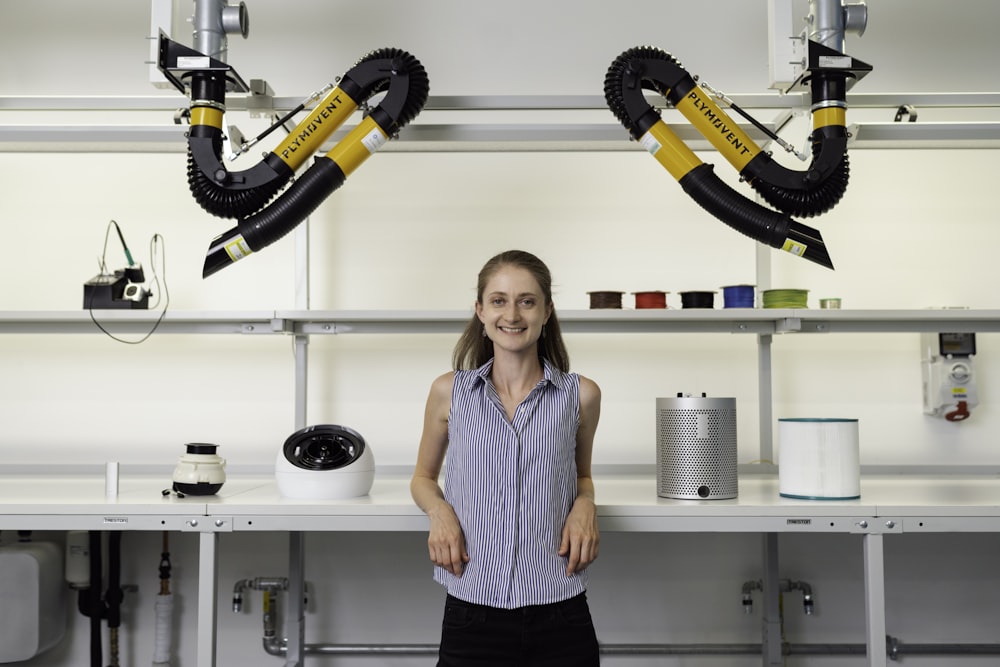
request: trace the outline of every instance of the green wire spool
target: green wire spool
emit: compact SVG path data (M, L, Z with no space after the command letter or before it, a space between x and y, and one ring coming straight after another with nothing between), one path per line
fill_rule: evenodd
M762 303L764 308L808 308L808 290L790 289L771 289L762 292Z

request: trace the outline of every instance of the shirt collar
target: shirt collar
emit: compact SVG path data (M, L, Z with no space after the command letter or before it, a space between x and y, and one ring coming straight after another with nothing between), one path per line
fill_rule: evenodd
M567 390L567 379L565 374L550 363L548 359L543 357L542 359L543 367L543 383L551 385L562 390ZM479 381L489 382L489 378L492 368L494 359L492 357L484 364L474 371Z

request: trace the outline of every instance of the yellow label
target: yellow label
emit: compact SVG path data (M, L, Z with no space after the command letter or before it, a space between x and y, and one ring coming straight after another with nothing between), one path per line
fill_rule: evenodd
M966 390L963 388L953 387L951 391L952 391L953 397L958 398L966 398Z
M807 251L807 246L803 244L793 241L790 239L786 239L782 247L783 250L797 256L801 257Z
M247 256L253 252L249 247L243 237L240 235L225 245L224 248L232 261L235 262Z

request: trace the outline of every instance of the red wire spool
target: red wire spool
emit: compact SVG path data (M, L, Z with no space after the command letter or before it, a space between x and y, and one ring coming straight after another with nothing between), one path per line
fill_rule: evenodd
M636 309L662 309L667 307L666 300L666 296L667 292L661 291L642 291L640 292L634 292Z

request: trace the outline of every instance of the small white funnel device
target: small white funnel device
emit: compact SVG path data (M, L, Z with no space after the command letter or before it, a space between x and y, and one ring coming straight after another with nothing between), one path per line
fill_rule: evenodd
M189 443L185 445L186 451L180 458L173 474L173 490L179 494L188 495L211 495L216 493L220 490L226 479L225 470L225 459L217 455L217 445L205 443Z

